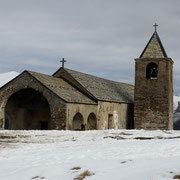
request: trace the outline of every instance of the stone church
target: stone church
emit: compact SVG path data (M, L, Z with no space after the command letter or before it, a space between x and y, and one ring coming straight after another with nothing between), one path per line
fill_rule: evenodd
M0 129L23 130L79 130L110 129L129 129L133 128L140 129L173 129L173 107L172 103L173 91L173 80L172 76L173 62L170 58L168 58L156 30L139 58L135 60L135 87L129 84L112 81L80 72L65 68L64 65L51 76L35 72L25 71L15 78L0 88Z

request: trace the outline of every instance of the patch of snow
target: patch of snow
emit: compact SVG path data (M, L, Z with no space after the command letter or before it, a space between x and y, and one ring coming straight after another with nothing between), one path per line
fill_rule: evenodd
M0 88L2 86L14 78L19 75L19 73L14 71L10 71L12 72L2 73L0 75Z
M136 130L112 130L86 131L82 132L74 131L12 131L4 130L0 132L0 138L1 142L0 147L0 179L7 180L43 179L48 180L71 180L86 170L88 170L95 174L84 179L101 180L127 180L134 179L143 180L148 179L165 180L172 179L173 176L180 173L179 167L180 151L180 131L162 131L158 130L154 131ZM74 167L81 167L77 170L70 170ZM144 140L136 139L141 137L141 138L150 138L148 139ZM119 139L115 137L122 137Z

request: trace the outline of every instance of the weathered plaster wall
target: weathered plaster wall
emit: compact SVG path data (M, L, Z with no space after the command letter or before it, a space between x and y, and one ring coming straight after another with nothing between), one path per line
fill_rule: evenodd
M100 101L99 103L98 101L98 112L97 110L98 116L98 125L99 129L108 129L108 114L112 114L113 116L112 128L115 129L123 129L132 128L133 114L133 105L129 104L118 103L104 102Z
M135 88L135 99L134 118L135 128L138 129L173 129L173 77L172 72L173 68L173 64L172 60L168 58L159 59L145 59L141 60L141 59L136 60L136 65ZM158 75L157 79L146 79L146 69L147 65L152 62L156 63L158 67Z
M93 112L96 116L97 118L97 105L93 105L81 104L77 104L69 103L67 104L66 115L67 119L66 128L67 129L71 130L72 129L72 125L73 117L79 112L83 117L83 122L85 126L85 130L86 129L87 121L89 115Z
M66 125L65 118L66 120L66 103L62 100L56 96L56 95L46 88L34 78L26 72L20 76L7 85L0 89L0 129L4 129L4 125L5 107L7 102L11 95L20 90L26 88L31 88L37 91L41 92L48 102L50 106L51 118L51 122L50 129L65 129Z

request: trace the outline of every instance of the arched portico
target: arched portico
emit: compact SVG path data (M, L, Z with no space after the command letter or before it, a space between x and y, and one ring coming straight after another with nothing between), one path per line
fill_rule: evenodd
M50 129L51 124L50 123L51 116L50 109L49 105L46 99L41 92L38 91L31 88L26 88L18 91L11 95L8 100L5 107L5 115L4 128L8 129L17 130L46 130Z

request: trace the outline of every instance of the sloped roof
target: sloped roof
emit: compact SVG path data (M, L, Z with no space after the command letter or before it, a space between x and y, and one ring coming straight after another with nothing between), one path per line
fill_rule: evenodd
M96 104L96 103L81 92L64 80L60 78L58 78L51 76L39 73L28 71L26 71L41 83L49 89L54 93L67 102L75 103L92 104Z
M133 103L134 95L134 86L129 84L117 82L101 78L87 74L86 74L72 70L65 68L63 69L67 72L77 81L85 88L95 97L99 100L103 101L120 102L129 103Z
M159 37L158 33L155 31L149 41L145 48L140 56L140 58L167 58L167 55L163 46Z

